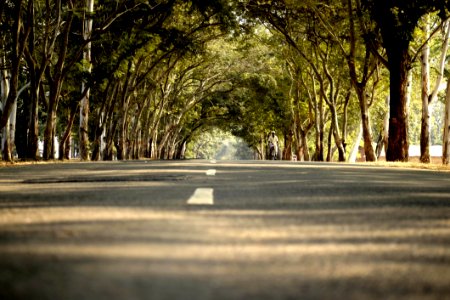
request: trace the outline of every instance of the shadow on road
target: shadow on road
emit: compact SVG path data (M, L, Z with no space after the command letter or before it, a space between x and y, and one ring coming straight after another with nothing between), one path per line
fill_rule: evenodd
M443 299L450 296L450 187L448 178L431 173L410 171L306 166L277 168L273 166L216 166L218 175L214 178L205 178L203 165L174 165L170 167L117 164L118 169L106 165L82 166L40 174L29 173L1 186L0 215L0 299L311 299ZM215 206L187 206L185 201L198 185L214 187Z

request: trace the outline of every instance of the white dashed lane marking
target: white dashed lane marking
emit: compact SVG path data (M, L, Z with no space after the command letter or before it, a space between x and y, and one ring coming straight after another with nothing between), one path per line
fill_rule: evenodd
M207 170L206 175L209 176L215 176L216 174L216 170L214 169L209 169L211 170Z
M193 205L213 205L214 203L213 190L214 192L213 188L197 188L193 194L189 199L186 204Z

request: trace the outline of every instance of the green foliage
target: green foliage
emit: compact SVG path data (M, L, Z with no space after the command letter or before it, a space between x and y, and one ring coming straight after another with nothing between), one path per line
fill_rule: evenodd
M54 1L36 1L34 24L24 23L23 31L32 25L32 33L37 37L34 44L26 49L37 62L43 61L47 54L50 58L46 71L48 75L53 75L63 43L61 34L56 35L55 51L50 53L46 47L70 15L74 13L73 25L70 29L68 54L64 66L65 76L59 87L61 91L56 129L58 135L65 130L69 111L78 105L81 95L81 82L86 82L90 88L90 137L95 140L104 129L107 143L117 145L121 142L128 145L138 140L143 144L155 143L159 152L155 157L178 149L187 142L189 157L214 158L223 140L230 140L229 149L245 149L242 144L259 151L269 131L275 130L282 140L292 134L295 143L300 144L292 130L299 131L306 127L309 147L315 148L315 121L320 99L331 99L335 101L339 122L339 127L343 127L343 101L347 92L352 89L346 56L351 50L350 22L346 1L244 0L235 1L221 0L167 0L163 1L123 0L97 0L93 14L94 30L90 41L92 45L92 61L83 60L82 54L87 42L83 39L82 32L85 11L84 2L74 2L75 8L69 10L69 1L62 4L61 24L56 23ZM363 78L362 72L366 66L366 43L370 44L371 55L378 50L381 60L384 54L378 47L378 28L368 18L370 12L376 20L395 30L393 39L410 39L414 48L420 48L424 34L414 25L423 12L435 11L433 18L438 21L447 5L447 1L397 1L391 4L381 1L364 0L365 11L353 11L358 18L355 62L360 80L367 79L367 85L376 87L367 91L373 102L371 108L372 130L376 136L380 132L387 109L385 103L389 86L387 70L380 67L376 69L376 77ZM9 56L12 50L11 17L15 2L7 0L0 3L0 30L3 40L0 55ZM348 110L346 143L352 144L359 129L360 115L357 99L352 92ZM418 135L420 108L418 93L414 92L412 97L410 127L411 141L415 141ZM34 71L29 60L22 59L21 85L29 81ZM40 112L45 111L48 99L49 78L41 86ZM329 131L331 114L329 108L324 104L324 129ZM437 37L431 40L431 54L436 56L442 41ZM28 124L26 106L21 98L21 124ZM27 20L26 4L24 0L23 20ZM436 68L432 68L432 77L437 77ZM433 130L436 137L439 130L437 125ZM238 142L231 135L243 139ZM85 71L91 66L92 72ZM335 81L327 80L328 75Z

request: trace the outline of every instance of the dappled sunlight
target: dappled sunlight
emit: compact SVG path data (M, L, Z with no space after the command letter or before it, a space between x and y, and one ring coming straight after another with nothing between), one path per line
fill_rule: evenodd
M85 222L120 221L125 221L139 220L143 221L148 220L164 220L183 219L183 216L169 212L147 210L143 209L104 207L52 207L48 208L38 207L32 208L19 208L9 209L0 213L0 225L9 226L33 224L41 225L73 222L78 223Z
M148 209L103 207L52 207L42 208L12 209L1 213L0 224L3 232L20 229L25 235L32 228L40 229L51 236L56 235L55 243L47 244L39 242L33 243L33 237L24 244L18 242L0 246L0 251L12 253L28 252L40 255L47 254L66 256L87 256L97 259L128 259L214 261L245 260L277 260L286 255L295 257L329 255L382 255L386 253L409 252L413 255L421 256L444 255L449 259L450 252L446 247L450 242L450 219L423 220L419 219L400 220L397 227L389 228L389 224L383 223L383 214L390 212L384 209L367 209L360 211L356 221L351 219L356 210L344 210L294 212L286 210L233 210L207 211L199 210L160 211ZM100 238L97 242L77 242L76 238L86 235ZM330 224L320 217L332 218L336 222ZM363 218L370 223L370 227L364 228ZM435 240L435 244L426 244L431 237ZM300 219L297 223L292 223L292 218ZM114 245L116 239L124 242ZM186 230L187 235L181 234ZM76 239L68 243L71 238Z
M55 173L45 173L35 179L31 172L21 181L1 184L0 220L0 275L10 288L26 293L40 278L61 289L58 295L69 295L76 300L80 287L86 288L94 299L134 299L134 293L141 292L152 299L183 299L186 291L193 291L197 299L243 299L276 299L281 294L296 300L298 295L313 296L320 299L332 299L336 295L357 299L378 299L391 294L396 299L412 299L414 295L449 294L450 235L449 198L445 177L429 177L419 186L420 172L404 177L404 171L380 173L374 168L324 170L286 163L286 167L277 168L275 163L227 163L190 161L176 164L166 162L116 163L114 173L94 164L92 168L78 168L75 175L69 169ZM212 205L188 206L188 199L199 188L209 188L215 199ZM96 297L105 291L108 296ZM28 275L36 269L35 277ZM83 182L84 174L90 174Z
M128 279L137 282L146 279L166 286L199 280L203 289L221 290L232 286L234 290L270 293L299 286L306 288L315 285L323 286L325 295L331 296L337 283L344 288L352 287L351 292L367 293L367 284L373 283L372 289L391 290L402 280L414 274L414 285L429 286L436 290L446 291L450 257L450 220L446 218L427 219L413 218L401 220L395 225L385 220L386 214L396 214L393 210L379 208L363 209L358 213L353 209L316 210L300 211L282 210L182 209L167 211L126 207L53 207L43 208L15 209L1 215L2 236L14 231L16 235L15 241L0 243L0 256L11 261L28 259L55 260L70 268L72 276L84 274L76 279L77 286L91 286L87 278L99 278L97 285L107 288L109 280L123 285Z

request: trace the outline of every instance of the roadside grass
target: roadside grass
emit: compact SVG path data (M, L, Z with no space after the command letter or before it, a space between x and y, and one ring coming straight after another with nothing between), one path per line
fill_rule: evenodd
M419 169L437 171L450 172L450 165L446 165L442 164L442 161L440 157L432 157L431 162L429 163L421 163L419 157L410 157L408 162L386 162L383 158L375 162L360 162L360 164L364 164L378 166L383 167L402 168Z
M0 160L0 168L4 167L8 167L23 166L30 165L49 164L56 164L65 163L78 162L81 160L76 159L73 159L69 160L63 160L65 161L59 160L51 160L47 161L41 160L29 160L31 161L23 160L15 160L11 162Z

